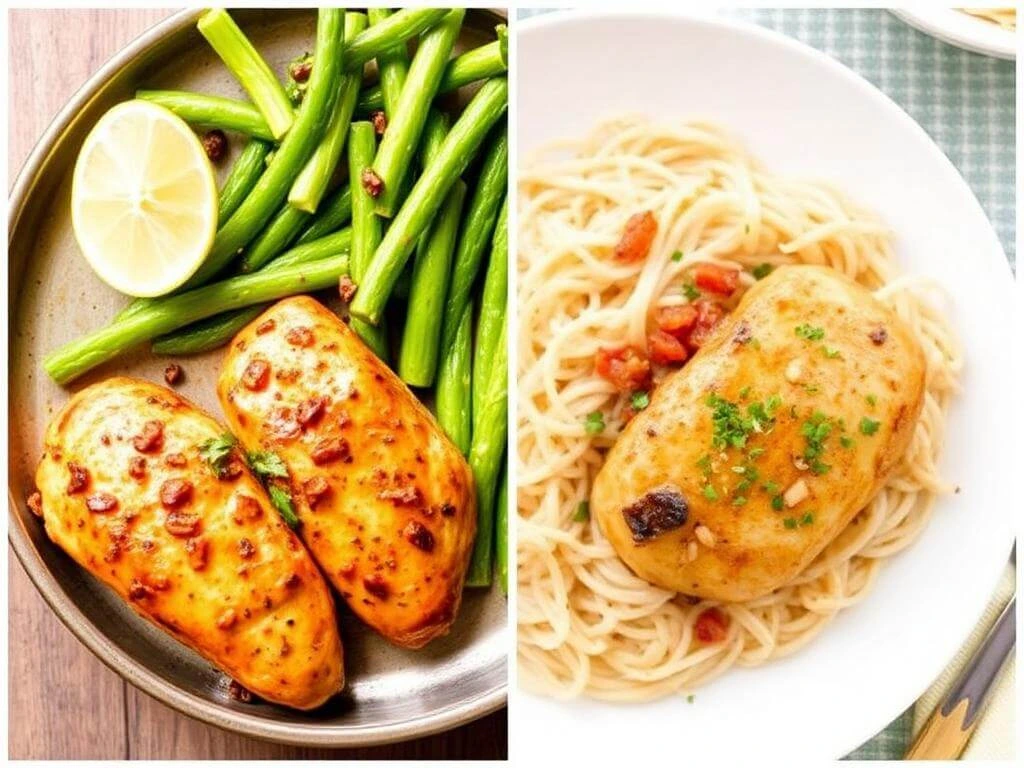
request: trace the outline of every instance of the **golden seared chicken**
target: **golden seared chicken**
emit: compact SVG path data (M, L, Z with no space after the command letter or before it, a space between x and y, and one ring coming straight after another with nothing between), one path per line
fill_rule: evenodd
M863 288L829 268L807 266L782 267L750 289L692 360L657 386L648 407L630 422L606 458L593 486L591 504L601 528L623 560L638 575L653 584L695 596L737 602L765 595L794 578L840 533L879 490L906 451L924 402L925 359L917 341L898 316Z
M319 706L343 687L342 650L330 589L295 533L282 522L259 482L222 437L224 430L216 421L173 392L142 380L115 377L77 393L48 426L36 479L46 531L71 557L119 594L136 612L172 634L261 698L302 710Z
M395 644L415 649L447 631L456 615L475 532L475 496L469 466L424 406L336 315L306 296L280 301L239 333L231 345L218 384L219 397L233 429L248 450L277 453L288 469L301 535L322 569L360 618Z

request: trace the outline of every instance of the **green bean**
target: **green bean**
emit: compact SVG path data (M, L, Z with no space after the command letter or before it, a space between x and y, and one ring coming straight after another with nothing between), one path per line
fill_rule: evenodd
M426 167L416 182L385 235L371 263L353 303L350 308L353 314L376 324L417 240L429 225L438 207L475 154L487 133L505 111L507 104L508 86L506 77L489 79L480 89L463 112L447 137L436 159Z
M315 212L325 192L342 152L362 80L362 68L347 72L342 78L341 91L336 101L331 118L320 143L294 182L288 196L288 201L291 206L311 214ZM367 27L367 18L364 14L348 12L345 18L345 39L352 39Z
M501 75L507 71L507 36L505 25L499 25L499 39L466 52L448 62L438 88L438 94L449 93L474 82ZM380 84L365 88L360 95L357 110L360 115L384 108L387 113L387 96L382 92L383 80Z
M472 328L473 310L471 301L465 307L453 342L444 353L439 366L436 391L436 410L438 421L448 436L464 455L469 453L471 434L471 379L472 357Z
M478 325L473 377L473 406L474 413L480 408L487 394L491 377L489 365L496 355L495 345L499 327L504 321L506 311L508 267L507 220L508 204L506 200L502 205L493 236L490 259L484 281Z
M503 316L495 341L494 350L495 356L488 367L490 378L486 396L478 409L474 408L472 441L468 460L473 473L476 487L478 520L476 538L466 581L467 586L486 586L491 583L494 540L494 506L496 485L506 447L507 427L507 367L506 322ZM480 361L479 342L473 367Z
M270 306L268 303L221 314L193 324L173 333L155 339L151 348L154 354L166 356L183 356L200 354L226 345L245 327Z
M449 11L443 8L421 8L400 10L368 28L345 46L345 69L350 70L359 69L366 63L383 53L416 36L437 24Z
M309 225L302 233L296 242L301 244L318 239L337 230L341 226L351 220L351 191L349 187L345 186L328 196L322 203L317 212L309 221Z
M423 35L409 69L396 106L392 114L373 163L373 169L384 186L376 200L376 213L389 219L397 209L403 180L408 173L425 123L430 105L433 100L445 66L458 36L465 13L465 9L454 9L436 26Z
M275 139L283 137L293 125L295 115L285 90L270 68L224 8L215 8L204 13L199 19L197 27L246 91L267 122Z
M310 214L306 212L285 204L241 256L240 271L244 273L257 271L279 254L293 242L310 218Z
M284 200L293 181L316 147L330 118L341 77L341 51L343 40L344 13L336 9L319 9L316 50L318 63L313 67L306 96L293 126L275 152L274 157L253 190L230 219L219 228L207 260L186 284L186 289L201 285L219 272L260 231Z
M366 268L381 239L381 221L374 212L374 201L358 181L350 186L351 192L352 226L353 236L351 252L351 275L357 286L365 273ZM376 151L376 138L374 128L369 122L356 122L351 125L350 130L348 158L350 179L358 180L364 169L368 168ZM357 317L351 317L350 326L381 360L386 360L388 355L387 333L383 326L374 326Z
M131 316L59 348L44 360L44 368L57 384L66 384L90 370L143 343L192 323L225 312L334 286L348 270L348 254L344 253L313 262L266 270L249 275L237 276L187 292L157 299Z
M481 166L476 187L462 224L445 306L441 347L443 353L452 343L464 308L468 301L479 271L482 257L487 245L491 241L501 202L505 198L507 189L508 154L507 129L503 126L491 143Z
M265 160L272 147L269 143L251 138L237 158L219 194L218 222L222 223L228 220L249 193L265 169Z
M376 109L383 108L388 121L393 117L401 91L408 73L409 61L407 44L403 41L402 43L377 55L379 86L382 97L381 106ZM392 15L392 11L384 8L367 9L371 25L380 23Z
M266 141L273 141L275 137L258 109L248 102L216 96L182 91L158 90L140 90L135 93L136 98L148 101L164 107L192 125L217 128L237 132Z
M502 473L502 478L498 488L497 507L495 530L496 569L500 586L504 594L508 595L508 563L509 555L508 528L509 524L508 517L508 502L507 471Z

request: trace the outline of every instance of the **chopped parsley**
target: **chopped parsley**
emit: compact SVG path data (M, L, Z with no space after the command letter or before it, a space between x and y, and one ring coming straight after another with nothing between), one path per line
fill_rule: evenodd
M780 511L783 509L784 503L783 497L780 495L776 495L772 498L771 503L772 509L775 511Z
M710 454L705 454L696 462L696 466L701 469L703 474L706 476L711 474L712 468L712 462Z
M805 420L801 428L801 433L804 437L806 442L805 450L803 455L814 475L821 475L827 473L832 467L819 459L825 451L825 443L833 428L833 422L823 413L815 410L810 419Z
M738 394L740 399L745 400L749 397L750 392L751 388L750 386L744 386Z
M573 522L580 522L578 523L586 522L590 519L589 502L583 499L577 506L572 518Z
M815 341L821 341L825 336L825 332L823 328L819 327L815 327L808 324L803 324L795 328L795 333L797 336L806 340Z
M809 394L816 394L819 390L819 386L808 384L804 384L804 390Z
M874 406L877 404L877 397L873 394L868 394L865 399L869 405Z
M784 526L787 529L794 529L797 527L797 523L796 518L788 517L783 520Z
M774 266L768 263L762 263L752 269L752 274L756 280L760 280L767 276L774 270Z
M863 435L870 436L875 434L880 426L880 422L864 416L861 420L859 427L860 431Z
M231 433L227 432L218 437L209 439L199 446L199 452L202 459L207 462L217 477L222 477L227 468L227 461L236 443L235 437Z
M814 516L812 512L805 513L798 521L796 518L790 517L784 518L783 523L785 528L791 530L812 524L814 520Z
M710 484L706 484L702 492L703 496L707 499L711 501L716 501L720 498L715 488Z
M683 292L687 299L692 302L701 297L700 292L692 281L683 284Z
M637 411L641 411L647 408L651 400L650 399L649 393L641 390L633 393L630 398L630 403L632 408Z
M751 461L755 460L765 453L766 449L763 447L757 447L751 448L748 453L748 457Z
M761 487L764 491L770 495L777 495L780 490L781 490L781 486L777 482L773 481L766 481Z
M850 449L854 446L854 440L845 434L840 437L840 443L843 448Z
M747 497L743 496L737 496L733 499L732 504L734 506L744 506L748 501Z
M769 397L763 402L755 402L748 405L744 414L740 406L721 397L714 393L710 393L705 400L705 404L712 409L713 431L712 444L719 450L730 447L742 449L746 447L748 437L752 432L763 433L769 431L774 425L774 416L781 404L781 397L777 394Z
M686 697L686 701L692 705L695 701L695 695L691 694Z
M269 478L288 478L288 472L285 464L278 455L270 451L256 451L247 453L247 460L254 473L264 482Z
M826 358L831 359L841 358L841 354L838 349L833 348L826 345L822 345L822 349L823 353Z
M814 521L814 512L808 512L803 515L800 521L800 525L804 526L812 524Z
M677 250L672 253L671 260L674 262L678 262L682 260L683 256L683 252L681 250Z
M299 520L295 513L290 492L282 486L277 484L271 484L268 489L271 502L278 512L285 523L291 528L296 529L299 524Z
M593 411L586 416L584 424L585 430L588 435L597 435L603 432L605 428L605 423L603 413L599 411Z

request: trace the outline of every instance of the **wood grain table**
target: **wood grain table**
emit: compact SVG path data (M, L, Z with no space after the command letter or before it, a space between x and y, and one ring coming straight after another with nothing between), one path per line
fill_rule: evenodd
M507 753L507 718L504 710L451 732L387 747L345 750L298 748L270 744L229 733L178 714L126 683L94 657L58 620L36 591L9 546L9 756L13 759L412 759L503 759ZM64 103L109 58L146 29L170 14L169 10L123 9L115 10L22 10L9 12L9 188L32 147Z

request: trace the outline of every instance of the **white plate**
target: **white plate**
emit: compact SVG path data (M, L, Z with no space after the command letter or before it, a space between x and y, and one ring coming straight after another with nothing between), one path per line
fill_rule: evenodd
M942 8L929 4L891 10L893 14L920 31L952 45L974 52L1011 60L1016 58L1016 32L1002 27L997 23L965 13L955 8Z
M576 765L581 754L600 756L604 765L686 762L703 759L839 758L875 734L913 702L938 675L976 623L1006 563L1013 537L1014 483L1013 401L1016 394L1008 336L1013 328L1013 278L996 235L966 183L920 127L874 87L827 56L765 29L726 21L667 15L588 15L560 13L519 24L517 43L519 157L551 138L584 134L599 120L627 111L667 118L708 117L737 133L764 164L777 172L829 179L857 200L879 212L893 228L899 261L908 272L932 276L951 292L950 317L967 350L963 392L951 411L942 468L963 492L938 502L932 521L915 545L886 564L872 593L861 604L842 613L812 644L792 657L754 669L735 669L699 692L693 705L679 697L639 706L603 704L587 700L565 703L523 694L513 709L513 759L535 758L543 765Z

